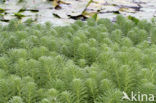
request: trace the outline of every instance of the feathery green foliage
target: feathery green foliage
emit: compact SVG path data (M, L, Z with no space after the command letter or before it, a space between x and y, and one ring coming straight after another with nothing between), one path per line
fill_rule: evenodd
M77 21L71 25L54 27L49 23L42 24L24 23L20 23L15 20L11 21L7 26L0 26L0 103L130 103L127 101L122 99L122 93L123 91L129 94L133 91L138 92L152 94L156 95L156 31L156 27L155 23L144 20L141 20L136 23L133 21L120 15L115 23L113 23L108 19L100 19L96 21L92 19L87 20L87 22Z

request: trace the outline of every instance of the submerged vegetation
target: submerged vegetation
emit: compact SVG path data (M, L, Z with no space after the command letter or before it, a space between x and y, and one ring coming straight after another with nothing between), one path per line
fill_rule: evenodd
M123 91L130 95L131 91L138 93L139 92L143 94L151 94L156 95L156 26L155 22L148 22L145 20L141 20L136 22L118 15L117 20L114 24L108 19L100 19L96 21L93 19L88 19L87 22L78 21L68 26L53 27L50 23L45 23L44 25L38 24L33 24L30 20L24 23L20 23L15 20L10 21L9 25L0 26L0 103L129 103L129 101L121 99Z

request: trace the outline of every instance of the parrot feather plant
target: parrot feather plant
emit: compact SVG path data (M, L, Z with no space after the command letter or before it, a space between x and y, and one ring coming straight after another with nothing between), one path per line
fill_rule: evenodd
M40 24L30 23L21 23L16 20L11 20L8 25L0 25L0 103L128 103L132 102L139 103L155 103L155 101L148 101L153 99L151 98L141 98L142 94L152 95L156 96L156 30L156 24L152 21L133 19L119 15L116 22L112 22L108 19L97 19L97 14L94 17L89 19L85 22L79 20L72 24L64 26L54 26L50 23ZM138 93L137 98L133 101L134 98L124 99L122 101L123 93L130 97L132 93Z

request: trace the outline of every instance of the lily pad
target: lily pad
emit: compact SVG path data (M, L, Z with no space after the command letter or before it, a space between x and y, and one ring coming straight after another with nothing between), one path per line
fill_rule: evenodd
M20 18L23 22L30 18L39 23L41 23L49 21L57 25L57 24L60 25L69 24L79 19L81 20L85 20L90 17L95 16L93 15L97 14L97 18L108 18L112 20L113 21L115 20L116 14L121 14L125 16L130 16L141 19L147 19L149 20L155 16L156 16L156 0L21 0L24 2L17 2L20 0L8 0L5 2L2 1L4 0L0 0L0 14L2 14L6 20L10 20L16 18Z
M6 11L4 9L0 8L0 13L4 13Z

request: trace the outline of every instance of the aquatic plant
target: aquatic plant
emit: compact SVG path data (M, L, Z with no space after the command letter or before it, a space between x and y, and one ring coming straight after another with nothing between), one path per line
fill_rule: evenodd
M117 20L114 24L108 19L101 19L97 20L91 19L87 20L87 22L77 21L71 25L54 27L51 23L39 24L35 24L30 20L24 23L21 23L16 20L12 20L8 25L0 26L0 103L129 103L129 100L122 100L123 91L130 95L131 91L156 95L156 51L156 26L154 22L148 22L145 20L141 20L136 23L136 22L125 17L119 16L118 15ZM140 103L137 100L136 103Z

